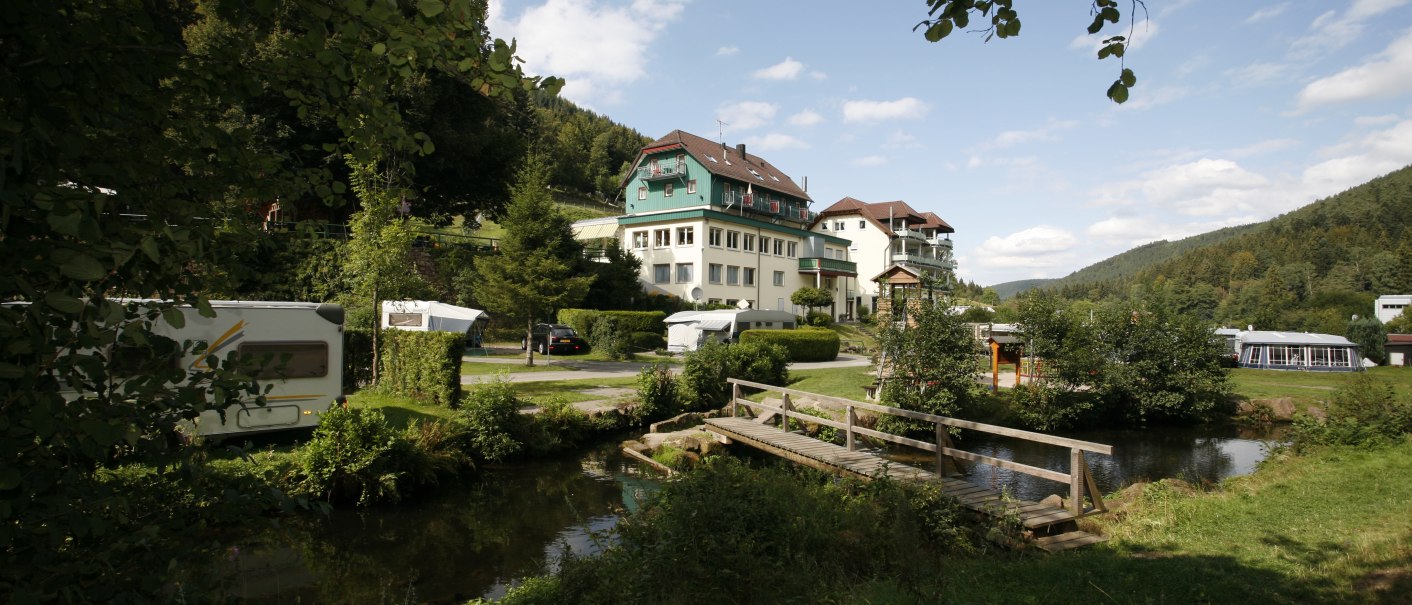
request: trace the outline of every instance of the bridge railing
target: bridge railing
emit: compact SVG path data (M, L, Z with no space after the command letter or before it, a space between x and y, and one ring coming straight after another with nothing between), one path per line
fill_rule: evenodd
M856 452L858 435L936 453L937 476L947 476L949 469L959 470L956 460L964 460L991 465L1069 485L1070 512L1076 517L1084 515L1083 499L1086 491L1093 505L1093 512L1103 512L1107 510L1085 458L1085 452L1112 455L1112 446L1080 440L959 419L797 390L733 378L728 378L733 390L729 413L736 417L740 406L774 412L781 417L781 428L788 431L791 418L806 423L828 426L845 431L847 450ZM957 449L951 439L948 427L973 430L1070 449L1070 472L1064 473L963 450ZM934 423L936 439L934 443L866 428L858 425L858 410ZM844 407L846 412L844 422L802 413L793 408L791 396L833 403ZM777 406L751 401L741 396L743 387L781 394L781 404Z

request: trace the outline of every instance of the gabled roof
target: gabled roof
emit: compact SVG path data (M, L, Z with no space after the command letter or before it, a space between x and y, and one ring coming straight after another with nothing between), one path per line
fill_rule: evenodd
M863 202L851 197L846 197L820 212L811 227L827 217L843 215L859 214L871 222L879 229L887 233L893 231L883 222L890 218L906 220L908 225L917 229L934 228L943 233L955 233L953 228L933 212L919 213L904 201L893 201L873 203Z
M750 184L753 189L765 189L804 200L812 201L808 194L787 175L758 156L747 153L742 160L736 147L730 147L678 129L643 147L633 165L633 171L641 164L645 156L654 153L678 149L683 150L714 175ZM630 169L623 187L631 180L633 173ZM751 168L759 175L751 174Z

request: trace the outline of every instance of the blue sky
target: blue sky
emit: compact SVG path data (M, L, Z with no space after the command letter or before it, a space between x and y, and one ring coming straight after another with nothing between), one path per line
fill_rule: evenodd
M1023 26L1020 37L986 43L980 34L959 32L933 45L911 30L927 14L925 1L547 0L492 0L491 34L516 40L527 72L567 78L563 96L654 138L678 128L734 145L741 142L801 183L805 177L817 211L848 195L868 202L904 200L920 211L934 211L954 226L959 277L986 285L1017 279L1060 276L1140 244L1265 220L1412 163L1412 0L1147 0L1147 14L1136 23L1127 63L1139 79L1127 104L1115 106L1103 94L1120 69L1117 61L1095 59L1098 38L1122 33L1110 25L1100 36L1088 36L1089 1L1016 3Z

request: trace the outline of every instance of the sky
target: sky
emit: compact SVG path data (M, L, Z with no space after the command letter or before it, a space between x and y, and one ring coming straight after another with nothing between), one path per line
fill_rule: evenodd
M959 31L934 44L912 28L927 16L926 0L858 2L830 0L492 0L489 26L493 36L515 40L526 72L566 78L563 96L655 139L677 128L733 146L739 142L808 188L816 212L847 196L870 202L903 200L919 211L933 211L953 226L958 277L984 286L1019 279L1059 277L1139 245L1270 219L1412 163L1412 0L1149 0L1130 25L1131 3L1120 1L1125 21L1090 37L1090 1L1076 0L1016 3L1023 29L1018 37L985 41L983 33ZM1123 65L1095 57L1101 38L1112 35L1130 35L1126 64L1138 77L1127 104L1115 105L1104 94Z

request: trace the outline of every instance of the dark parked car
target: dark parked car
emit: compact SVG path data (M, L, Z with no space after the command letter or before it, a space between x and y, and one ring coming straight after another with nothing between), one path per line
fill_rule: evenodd
M542 323L534 326L532 333L534 349L542 354L561 354L584 353L589 350L589 344L579 336L571 326L560 324L546 324ZM522 338L521 349L526 348L527 344Z

